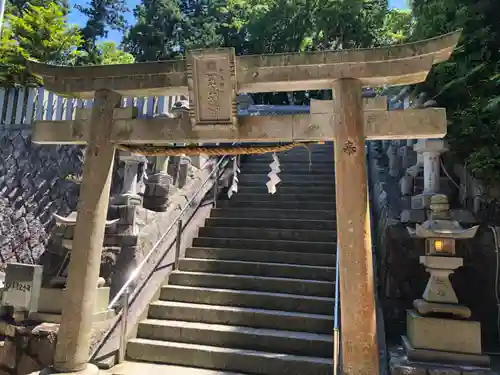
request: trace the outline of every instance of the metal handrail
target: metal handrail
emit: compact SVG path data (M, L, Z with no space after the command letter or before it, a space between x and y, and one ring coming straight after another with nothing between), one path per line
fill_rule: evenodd
M107 309L111 309L121 300L123 300L123 307L117 316L117 321L110 328L107 332L104 339L98 347L93 352L90 357L92 359L103 346L105 342L109 339L111 332L113 332L119 319L121 320L118 354L118 363L124 362L127 333L127 320L130 304L129 298L130 296L130 285L134 282L149 259L157 250L174 227L177 227L176 244L176 252L174 262L174 270L178 264L178 259L180 251L180 235L182 232L182 217L194 200L212 177L215 173L214 192L214 205L215 207L218 191L219 172L224 161L227 161L227 155L220 158L213 169L193 195L175 219L132 273L128 279L109 304ZM141 289L144 284L144 280L136 289ZM155 267L145 279L146 281L156 268Z
M339 298L339 248L337 244L336 259L336 270L335 291L334 314L334 370L334 375L338 374L339 367L340 351L340 335L339 312L340 301Z
M207 177L202 184L196 191L175 219L148 253L141 262L132 273L130 277L112 300L108 306L108 309L112 309L116 304L122 297L129 287L135 280L144 266L148 261L151 256L157 249L161 244L173 228L176 227L178 222L179 222L186 211L202 189L211 178L213 174L219 171L219 167L226 158L224 155L218 162L212 171ZM218 175L216 177L216 185L218 180Z

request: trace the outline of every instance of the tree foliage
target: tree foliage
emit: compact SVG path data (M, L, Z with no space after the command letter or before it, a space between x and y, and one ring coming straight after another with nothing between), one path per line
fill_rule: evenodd
M102 42L97 45L97 49L99 50L99 55L101 56L102 64L106 65L111 64L129 64L135 62L134 56L118 48L117 43L110 41L105 41L107 42Z
M414 0L412 5L415 23L412 39L418 39L431 37L458 29L463 29L460 43L450 60L435 67L424 84L418 88L429 92L441 106L446 108L450 125L448 129L448 137L452 150L461 162L465 161L476 176L482 178L491 183L500 182L500 24L497 19L498 5L497 0L480 0L472 2L467 0Z
M124 0L91 0L87 6L79 5L75 5L75 8L88 18L86 24L82 29L81 33L84 41L80 49L85 52L78 63L82 64L103 64L103 57L98 48L97 43L99 39L107 37L109 29L123 31L125 31L127 26L124 15L129 11Z
M1 38L0 51L0 84L22 84L28 82L33 82L25 70L25 59L32 59L54 64L73 65L78 55L77 49L83 41L76 26L70 26L66 25L65 9L56 2L45 2L44 6L27 5L19 16L7 14Z

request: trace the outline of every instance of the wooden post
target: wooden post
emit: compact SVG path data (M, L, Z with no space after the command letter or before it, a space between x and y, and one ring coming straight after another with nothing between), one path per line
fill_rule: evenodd
M89 359L92 328L93 312L96 296L101 260L101 255L103 243L115 149L110 141L110 137L114 108L120 104L121 96L114 92L104 90L95 92L95 99L91 115L91 121L88 144L86 150L82 182L78 207L78 214L68 275L67 290L65 294L63 308L54 361L54 367L57 372L75 372L85 370Z
M379 374L379 352L376 337L376 311L375 307L370 220L368 205L363 108L361 93L363 88L359 80L347 78L334 81L333 92L334 112L336 116L335 131L335 166L337 213L337 225L339 257L342 347L342 361L344 373L348 375L368 375Z

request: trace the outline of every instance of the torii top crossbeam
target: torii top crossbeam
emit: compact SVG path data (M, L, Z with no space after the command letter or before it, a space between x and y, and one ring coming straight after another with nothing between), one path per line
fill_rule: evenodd
M424 80L433 64L446 60L454 49L460 34L455 32L439 37L419 42L371 49L363 49L332 52L316 52L236 57L232 48L202 50L189 52L186 60L104 66L74 67L62 67L29 62L29 70L42 77L46 88L59 94L83 98L93 97L96 91L104 89L123 95L189 94L191 122L187 117L172 119L135 119L132 112L115 113L111 137L111 142L125 144L139 143L162 144L169 142L277 142L330 140L335 138L332 126L333 106L327 103L312 103L310 115L252 117L236 116L236 95L241 92L265 92L331 88L331 82L343 78L353 78L365 86L395 85L416 83ZM445 136L446 130L445 111L441 109L416 110L403 113L385 111L385 105L377 107L366 105L364 118L366 139L375 139L433 138ZM74 121L37 121L34 141L41 143L84 143L88 140L90 110L82 110Z
M236 74L236 91L244 93L311 90L316 89L331 89L331 81L340 78L356 78L362 81L364 86L375 87L386 85L404 85L422 82L426 77L432 65L447 60L452 52L458 40L460 33L455 32L419 42L376 48L335 51L239 56L228 62L233 65ZM105 89L131 96L176 95L188 93L190 65L194 61L186 60L164 61L117 65L74 67L53 66L29 62L29 69L42 77L47 89L64 95L82 98L93 98L96 90ZM210 54L210 50L205 50L204 54Z
M262 55L238 56L232 62L236 70L236 91L245 93L331 89L331 81L340 78L359 78L365 86L378 87L384 85L404 85L421 82L425 79L432 65L448 59L458 40L460 33L454 32L439 37L417 42L377 48L334 51ZM118 92L123 95L147 96L154 95L176 95L188 93L188 77L191 63L189 58L185 60L164 61L117 65L70 67L52 66L30 62L29 66L33 72L43 77L44 83L48 90L65 95L82 98L93 98L95 90L104 89Z

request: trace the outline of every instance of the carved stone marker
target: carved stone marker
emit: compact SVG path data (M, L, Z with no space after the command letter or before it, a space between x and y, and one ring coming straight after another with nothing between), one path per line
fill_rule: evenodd
M16 310L29 313L37 311L40 292L42 281L42 276L43 270L42 266L16 263L8 263L6 268L5 283L5 289L3 293L3 305L11 306Z
M235 52L233 48L218 49L188 52L186 64L189 95L190 113L193 129L198 130L202 130L208 126L214 126L223 128L236 128L237 121L236 110L237 105L236 100L236 96L237 92L236 87Z

